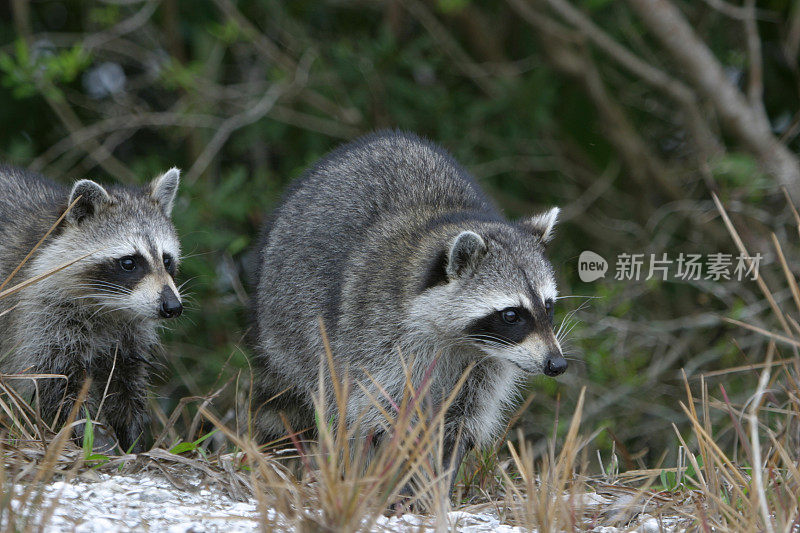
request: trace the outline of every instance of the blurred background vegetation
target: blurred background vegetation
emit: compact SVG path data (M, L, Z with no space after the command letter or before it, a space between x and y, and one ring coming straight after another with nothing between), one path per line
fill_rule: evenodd
M562 431L582 385L588 387L584 430L598 432L591 445L606 454L614 446L629 467L654 463L678 442L671 424L685 420L678 402L685 399L682 368L693 387L703 374L762 361L767 340L729 326L723 316L771 327L767 306L753 281L614 281L614 265L619 253L737 253L710 197L719 194L752 253L763 253L761 271L767 281L781 273L768 234L775 231L792 266L797 264L797 237L783 187L795 196L800 189L796 152L800 127L800 7L789 0L626 1L594 0L292 0L103 0L11 0L0 5L0 158L63 182L83 178L141 184L172 165L185 170L175 217L186 255L180 273L193 297L190 311L166 336L165 370L156 383L158 405L168 413L182 397L206 394L238 376L213 405L217 413L229 422L247 391L248 253L262 222L288 184L328 150L363 133L388 126L410 130L444 145L473 173L512 218L558 204L564 213L551 252L563 296L556 316L562 318L575 309L569 349L575 360L561 379L532 379L533 400L518 425L543 450L557 412ZM709 388L742 404L757 372L748 370L708 376ZM588 248L611 263L605 279L583 284L577 277L577 255ZM778 306L791 299L789 290L776 290Z

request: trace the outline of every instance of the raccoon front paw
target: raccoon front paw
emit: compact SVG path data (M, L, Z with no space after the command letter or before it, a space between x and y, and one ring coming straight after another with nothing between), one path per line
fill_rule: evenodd
M92 422L91 431L91 442L92 453L105 455L118 453L119 447L116 436L113 431L103 424L98 422ZM73 439L78 446L82 447L86 446L86 439L89 438L86 432L86 425L81 424L75 427Z
M104 425L94 424L93 429L94 438L92 447L94 453L105 454L115 454L119 452L119 446L118 441L113 431Z
M389 507L389 512L394 515L400 516L406 513L413 512L415 513L421 510L420 502L416 498L416 493L410 481L404 485L399 491L393 502Z
M135 424L122 427L116 427L116 432L119 439L119 444L123 453L128 453L137 454L145 451L144 446L144 435L143 424Z

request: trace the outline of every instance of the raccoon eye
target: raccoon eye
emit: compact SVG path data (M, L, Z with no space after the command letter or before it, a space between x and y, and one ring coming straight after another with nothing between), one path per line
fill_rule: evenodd
M131 256L126 256L118 260L119 264L122 269L126 271L132 271L136 268L136 264L135 259Z
M501 318L505 323L509 324L513 324L518 323L521 319L520 315L516 309L512 308L508 308L499 312Z
M164 266L167 271L171 271L173 267L173 261L172 257L168 255L164 255L163 258L163 262Z
M549 299L545 301L545 309L548 315L550 322L552 323L554 319L554 303L552 299Z

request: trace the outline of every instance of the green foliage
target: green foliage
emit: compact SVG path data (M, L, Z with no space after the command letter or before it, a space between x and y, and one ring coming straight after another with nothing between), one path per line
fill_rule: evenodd
M241 29L235 21L230 20L223 24L218 24L212 23L209 27L209 33L213 36L220 42L230 46L242 38Z
M697 483L697 473L693 464L689 463L685 468L672 470L662 470L659 475L660 485L653 488L657 490L670 492L692 490L698 490L699 486ZM697 456L696 460L699 467L703 469L703 461L701 456Z
M582 0L581 3L584 8L590 11L596 11L606 7L611 4L612 0Z
M716 181L727 186L731 190L737 191L745 196L748 201L757 202L763 198L764 191L770 187L771 181L760 168L757 161L750 154L731 152L715 160L711 170Z
M87 463L96 463L96 466L105 463L109 461L109 456L102 454L94 453L94 433L95 427L92 421L91 416L87 408L84 406L85 423L82 444L84 459Z
M450 13L457 12L463 9L469 5L470 0L437 0L436 4L439 10L443 13Z
M215 429L192 442L180 442L176 444L169 449L169 452L177 455L193 451L197 451L204 455L204 450L200 445L206 440L215 434L218 430Z
M56 85L71 83L89 65L91 57L79 44L68 49L55 51L45 49L31 50L23 40L17 40L14 46L15 54L0 53L0 70L3 74L2 81L5 86L12 89L14 97L19 99L31 97L41 91L50 97L61 98L61 93Z
M181 89L186 90L190 90L197 84L197 78L203 67L203 63L199 61L185 64L173 60L165 64L160 72L163 88L170 90Z
M111 26L119 22L122 16L122 12L119 5L111 4L102 6L95 7L89 10L89 20L95 24L106 27Z

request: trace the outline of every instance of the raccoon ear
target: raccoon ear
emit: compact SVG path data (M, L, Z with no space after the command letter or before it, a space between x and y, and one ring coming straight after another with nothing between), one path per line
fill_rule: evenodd
M454 240L450 248L446 269L447 276L451 279L453 279L467 275L474 271L487 251L487 247L483 239L477 234L471 231L462 231Z
M77 201L68 214L67 219L75 223L79 223L89 217L93 216L112 201L107 191L99 184L91 180L83 179L75 183L71 191L69 198L68 205L70 205L77 200Z
M519 221L519 224L524 228L532 232L539 237L543 244L547 244L552 239L554 227L556 225L558 216L561 210L557 207L554 207L545 212Z
M151 198L159 205L166 216L170 216L180 181L180 170L173 167L165 173L153 180L150 185L150 190Z

